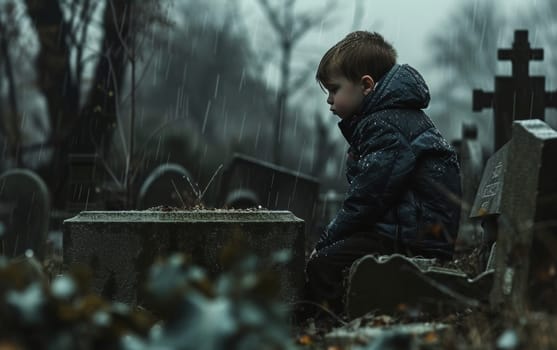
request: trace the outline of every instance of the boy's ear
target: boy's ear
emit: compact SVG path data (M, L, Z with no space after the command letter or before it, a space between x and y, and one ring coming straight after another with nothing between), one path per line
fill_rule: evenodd
M366 96L372 92L373 92L375 85L375 83L373 79L370 75L365 75L361 77L362 93Z

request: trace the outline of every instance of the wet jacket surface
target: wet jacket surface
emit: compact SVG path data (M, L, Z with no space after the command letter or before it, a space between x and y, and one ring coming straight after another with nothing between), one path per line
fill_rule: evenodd
M397 245L417 247L426 252L442 253L451 256L457 233L460 211L458 200L461 196L460 171L455 151L442 136L429 118L422 110L427 107L430 99L428 87L419 73L408 65L395 65L377 84L374 92L365 97L360 114L342 121L338 124L349 145L346 169L349 188L342 206L336 216L330 223L316 246L317 251L356 232L368 232L392 238Z

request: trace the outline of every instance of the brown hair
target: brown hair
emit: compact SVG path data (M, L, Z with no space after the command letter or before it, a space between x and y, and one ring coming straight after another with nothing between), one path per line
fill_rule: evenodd
M392 45L385 41L381 35L375 32L360 31L356 31L349 34L326 52L322 58L318 67L315 79L323 85L327 83L331 75L340 73L353 82L359 81L362 76L368 74L376 81L382 78L396 63L397 54Z

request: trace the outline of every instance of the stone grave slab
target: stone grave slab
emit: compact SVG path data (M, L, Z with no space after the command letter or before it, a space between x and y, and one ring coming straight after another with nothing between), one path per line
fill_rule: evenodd
M491 303L496 308L500 307L509 312L521 313L529 307L548 307L555 305L554 296L557 291L557 282L555 276L557 229L555 222L557 202L557 132L539 119L513 122L513 137L508 148L508 161L504 171L500 202L500 215L498 221L498 228L495 281L491 295Z
M45 251L46 238L49 222L50 196L46 185L40 177L28 169L11 169L0 175L0 220L4 228L4 234L0 237L1 253L8 256L15 256L23 254L27 249L31 249L37 257L41 258Z
M138 209L146 209L162 205L181 208L192 208L196 203L197 197L188 181L191 177L188 171L182 165L171 163L162 164L155 168L144 181L139 191L138 204Z
M219 255L223 248L239 239L244 250L266 260L275 252L286 249L291 252L292 258L286 265L275 267L281 282L280 296L283 300L290 301L297 299L304 281L304 222L288 211L246 211L214 210L184 211L147 211L83 212L73 218L64 221L63 230L64 265L79 263L88 265L94 272L94 290L108 298L132 304L142 302L140 288L148 268L156 259L177 252L183 253L194 263L204 267L211 273L219 273L222 268L219 261Z
M435 259L421 259L411 258L398 254L380 256L368 255L356 261L352 266L349 273L346 300L346 313L350 319L359 317L373 310L381 312L392 312L397 310L400 305L428 307L436 309L440 303L458 308L474 306L487 301L493 278L493 271L487 271L472 279L463 272L456 270L434 266Z

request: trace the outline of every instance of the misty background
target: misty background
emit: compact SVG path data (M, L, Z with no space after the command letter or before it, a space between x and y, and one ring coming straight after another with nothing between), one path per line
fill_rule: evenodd
M315 70L324 52L352 30L377 31L393 44L399 55L399 63L409 63L423 74L431 89L432 100L427 112L449 141L460 138L462 122L475 123L479 130L479 137L488 152L493 145L492 110L472 113L472 90L477 88L492 92L495 74L510 75L511 63L497 61L497 48L511 48L514 29L528 29L531 46L545 49L544 61L531 63L531 74L545 75L547 90L555 89L557 74L557 58L550 49L557 45L557 3L551 0L511 1L481 0L393 0L388 2L305 0L166 0L137 2L121 0L103 1L75 0L54 1L54 6L35 1L0 0L0 171L18 166L33 169L43 177L56 197L56 189L64 179L62 168L69 154L95 152L102 156L102 164L118 186L138 186L152 168L162 163L173 162L183 165L199 185L207 184L219 165L226 164L236 151L319 178L323 190L343 188L346 144L336 126L337 120L328 110L325 94L315 81ZM555 112L548 112L546 120L555 128Z

